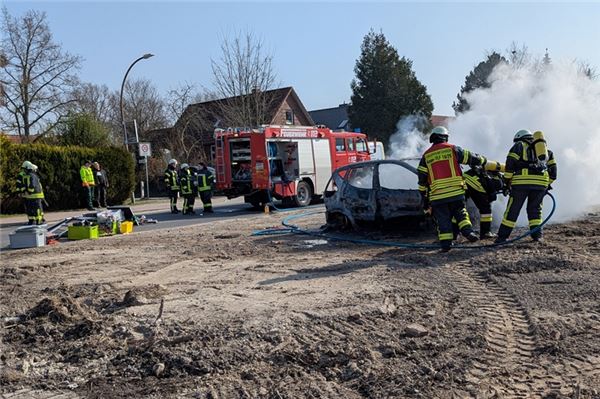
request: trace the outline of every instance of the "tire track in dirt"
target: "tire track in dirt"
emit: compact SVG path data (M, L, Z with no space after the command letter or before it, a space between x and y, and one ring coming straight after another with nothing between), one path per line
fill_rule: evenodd
M78 399L81 397L71 392L63 392L39 391L28 389L24 389L10 393L0 394L0 399Z
M492 281L469 270L467 264L458 264L448 271L453 283L467 298L484 318L487 328L485 336L487 350L481 358L473 362L473 367L465 374L469 389L478 398L482 393L505 397L526 398L543 395L549 386L555 388L563 384L558 380L548 380L544 369L540 371L534 360L534 352L536 345L533 329L526 311L514 296Z

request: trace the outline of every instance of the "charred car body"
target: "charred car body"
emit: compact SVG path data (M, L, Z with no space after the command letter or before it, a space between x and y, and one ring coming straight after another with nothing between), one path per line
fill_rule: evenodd
M356 228L365 223L378 223L396 221L404 221L412 227L417 227L426 222L426 217L422 205L421 196L416 186L416 168L404 160L377 160L350 164L339 168L334 171L324 193L324 200L326 208L327 224L331 227L352 227ZM412 186L416 188L406 188Z

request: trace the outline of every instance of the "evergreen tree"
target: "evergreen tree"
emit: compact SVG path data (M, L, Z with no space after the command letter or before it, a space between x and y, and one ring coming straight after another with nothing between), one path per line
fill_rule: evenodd
M81 113L76 114L70 114L64 122L60 126L58 130L59 136L59 143L62 145L70 145L95 148L100 147L105 147L110 145L109 129L89 114Z
M497 52L493 52L488 55L486 60L478 64L466 77L464 86L461 86L461 90L459 94L457 94L457 101L454 102L452 106L456 113L456 114L468 111L471 108L464 95L478 88L488 88L492 86L488 79L490 75L496 66L501 63L509 63L506 59Z
M396 130L396 125L401 118L410 115L422 114L429 121L433 108L433 103L424 85L420 83L412 69L412 61L404 57L400 58L396 49L390 45L383 33L375 33L372 29L364 38L361 48L361 54L354 69L356 76L350 84L353 92L349 109L349 116L352 126L362 129L360 130L385 142Z

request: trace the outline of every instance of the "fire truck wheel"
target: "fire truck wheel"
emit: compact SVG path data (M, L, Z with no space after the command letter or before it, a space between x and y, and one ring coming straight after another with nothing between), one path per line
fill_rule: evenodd
M304 181L300 181L297 186L297 193L294 198L294 202L296 206L301 207L308 206L311 202L313 193L310 184Z

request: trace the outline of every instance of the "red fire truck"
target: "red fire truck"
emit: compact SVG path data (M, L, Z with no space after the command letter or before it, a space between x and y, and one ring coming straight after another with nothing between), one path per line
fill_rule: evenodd
M309 205L312 199L322 194L333 170L339 167L350 163L370 160L369 149L366 135L361 133L341 132L334 132L327 128L318 126L283 126L269 125L254 129L216 129L215 134L215 162L217 189L223 191L229 199L243 195L246 202L258 208L269 202L271 197L282 200L290 205L303 206Z

